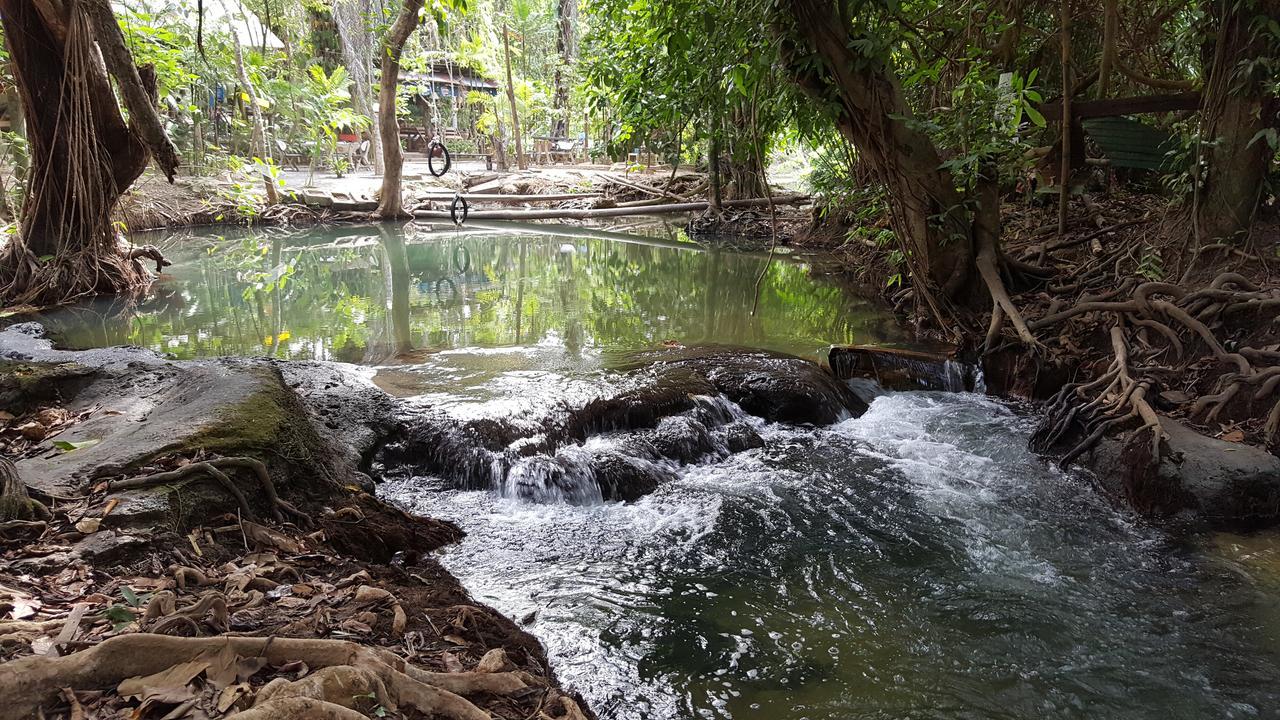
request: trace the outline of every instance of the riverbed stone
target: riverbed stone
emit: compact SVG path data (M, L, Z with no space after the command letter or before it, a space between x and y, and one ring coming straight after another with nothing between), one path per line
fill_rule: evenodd
M38 324L22 324L0 331L0 362L22 365L35 377L42 377L36 402L55 402L83 419L44 443L46 450L16 463L22 479L37 492L50 496L77 497L104 478L143 475L157 470L150 463L163 456L252 456L266 463L280 493L295 496L321 494L317 483L345 484L354 476L381 429L373 422L381 411L379 390L334 366L300 364L288 367L289 385L278 363L262 360L223 360L176 362L134 347L70 352L54 348ZM149 489L108 494L106 500L118 500L105 524L114 527L142 527L160 522L178 527L186 516L207 516L210 508L237 509L229 495L211 482L197 480L176 491ZM238 482L249 503L265 510L261 488L247 478ZM16 396L33 383L7 380L2 394ZM51 444L53 440L90 444L63 452Z
M1150 435L1144 431L1116 438L1104 438L1084 460L1108 495L1126 504L1144 516L1158 520L1186 521L1198 525L1227 529L1250 529L1280 524L1280 458L1256 447L1211 438L1171 418L1162 417L1161 421L1168 438L1162 461L1154 468L1143 460L1149 456Z
M826 425L863 414L868 406L846 386L817 364L797 357L763 351L722 348L710 348L700 352L695 349L689 357L658 361L676 367L699 369L717 391L752 414L770 421L802 425Z

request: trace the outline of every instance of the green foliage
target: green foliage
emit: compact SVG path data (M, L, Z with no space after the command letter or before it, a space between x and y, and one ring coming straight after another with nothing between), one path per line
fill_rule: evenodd
M612 117L615 126L609 135L618 152L645 143L676 155L681 143L695 142L717 135L727 140L726 150L747 161L754 153L768 154L768 141L781 129L789 106L780 99L786 87L776 75L770 37L760 29L769 25L765 6L758 3L744 4L727 1L596 0L586 7L587 33L584 42L584 81L588 100L596 115ZM681 128L688 128L688 136L680 137Z
M948 155L942 166L950 171L958 186L970 188L976 184L982 168L995 164L1008 177L1021 175L1030 162L1026 153L1030 146L1025 140L1032 130L1045 127L1045 120L1035 107L1043 98L1033 85L1039 72L1034 70L1025 78L1015 73L1002 76L991 66L975 61L951 91L949 104L934 110L920 125L926 129L943 152Z
M1165 271L1159 249L1144 244L1136 271L1136 274L1150 281L1159 281L1165 278Z

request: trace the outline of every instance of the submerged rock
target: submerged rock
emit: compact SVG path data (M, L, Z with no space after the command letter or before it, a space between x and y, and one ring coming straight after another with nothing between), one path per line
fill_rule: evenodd
M1170 418L1161 417L1168 438L1162 460L1155 467L1150 461L1150 434L1144 431L1119 438L1104 438L1084 460L1085 465L1093 470L1103 491L1149 518L1161 520L1183 520L1216 528L1252 529L1280 524L1280 458L1257 447L1210 438Z

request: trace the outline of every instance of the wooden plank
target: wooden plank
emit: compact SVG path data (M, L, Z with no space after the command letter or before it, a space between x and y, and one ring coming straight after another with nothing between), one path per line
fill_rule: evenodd
M1082 124L1087 132L1114 167L1150 170L1162 170L1168 162L1167 152L1175 146L1174 138L1167 132L1135 120L1121 117L1109 117L1086 120Z
M1201 107L1202 100L1200 92L1169 94L1072 102L1072 116L1077 119L1097 118L1149 113L1197 110ZM1045 103L1039 109L1048 122L1061 122L1061 99Z

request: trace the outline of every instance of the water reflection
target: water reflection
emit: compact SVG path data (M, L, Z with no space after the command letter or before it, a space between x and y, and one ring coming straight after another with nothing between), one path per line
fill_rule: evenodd
M827 343L864 341L896 336L891 318L833 284L812 277L807 267L787 260L773 263L763 279L758 312L751 312L755 281L766 263L762 256L710 250L669 238L547 229L535 234L502 232L435 233L386 225L286 233L189 234L179 242L170 272L144 300L103 299L51 312L41 318L60 341L70 347L132 344L186 358L228 355L334 360L364 364L421 361L426 354L465 347L493 348L537 345L551 338L570 357L587 350L645 347L668 341L732 343L810 354Z

